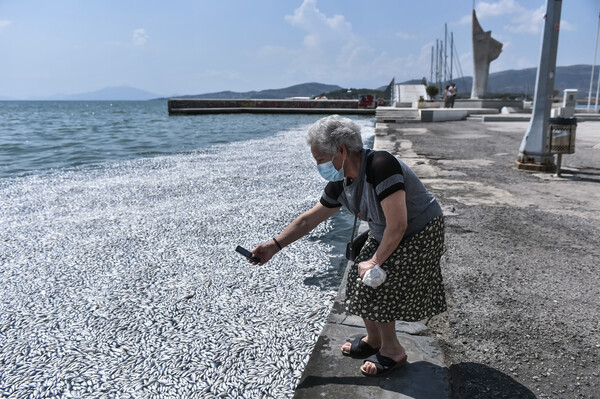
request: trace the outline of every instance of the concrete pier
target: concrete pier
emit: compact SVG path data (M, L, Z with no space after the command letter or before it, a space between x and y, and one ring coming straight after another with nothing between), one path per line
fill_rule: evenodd
M375 108L360 108L358 100L292 100L278 99L274 100L250 99L231 100L211 99L170 99L168 102L168 111L170 115L186 115L232 113L282 113L289 114L293 113L316 114L348 114L371 115L375 115Z

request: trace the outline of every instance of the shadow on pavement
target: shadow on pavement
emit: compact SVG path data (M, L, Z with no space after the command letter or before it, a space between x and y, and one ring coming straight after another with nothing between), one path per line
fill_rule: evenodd
M482 364L466 362L450 365L449 370L450 382L452 389L452 398L483 398L487 399L502 398L507 398L534 399L537 397L530 390L506 374L488 366Z
M392 398L400 394L404 397L418 399L432 399L447 398L448 392L442 387L437 387L425 378L430 373L449 375L452 390L451 398L483 398L487 399L504 398L535 399L536 397L530 390L504 373L485 365L474 363L461 363L452 365L448 368L439 366L425 361L419 361L406 366L383 377L366 377L359 374L355 376L319 376L309 375L297 386L295 398L303 398L314 397L317 392L329 398L370 398L377 391L377 398Z
M600 169L594 168L587 168L583 169L574 170L570 169L561 169L560 179L564 181L579 182L600 183ZM551 175L554 177L556 175Z
M424 361L413 362L384 376L378 377L369 377L361 375L358 368L362 361L358 360L354 369L355 375L331 376L320 376L310 375L306 376L296 389L295 399L320 397L335 398L397 398L399 393L402 397L420 399L432 399L449 398L448 384L440 382L446 380L447 368ZM436 374L439 378L430 378Z

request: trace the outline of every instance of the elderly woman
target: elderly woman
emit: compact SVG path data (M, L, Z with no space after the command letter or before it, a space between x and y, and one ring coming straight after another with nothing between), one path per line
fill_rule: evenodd
M364 149L359 127L349 119L334 115L319 120L309 128L307 139L319 173L328 181L320 200L315 206L298 217L279 234L270 241L257 246L252 252L261 265L270 260L275 253L305 235L344 206L362 220L368 222L370 231L366 242L348 273L346 299L346 310L363 318L367 335L346 343L341 349L344 355L365 359L360 371L367 376L382 375L406 363L408 356L396 337L395 320L418 321L445 311L446 305L439 260L444 250L444 225L442 211L437 201L408 166L387 152ZM367 271L377 265L387 272L387 278L383 284L374 288L363 283L361 279Z

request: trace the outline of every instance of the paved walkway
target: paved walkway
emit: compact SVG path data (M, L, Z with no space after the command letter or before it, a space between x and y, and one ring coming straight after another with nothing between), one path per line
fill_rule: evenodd
M475 244L473 238L465 237L474 227L462 227L461 223L481 223L480 218L494 218L493 228L511 232L511 219L525 226L541 226L550 232L557 221L583 223L600 215L600 175L596 166L600 147L600 131L598 122L579 122L576 154L563 157L562 179L549 174L514 171L512 165L518 154L518 145L527 127L527 122L464 122L429 123L377 124L374 148L388 150L408 164L441 201L445 215L449 218L447 234L448 241L461 256L449 252L445 257L452 267L470 271L459 281L449 272L447 286L463 293L473 289L465 279L484 268L480 260L486 258L496 272L503 270L504 262L510 265L526 262L528 266L498 277L491 286L493 302L455 295L442 338L453 345L454 359L445 358L433 333L420 323L397 324L398 337L407 350L409 364L383 378L363 377L359 369L362 361L341 356L340 348L347 339L365 334L361 321L346 314L343 305L345 277L331 313L302 376L294 398L450 398L449 374L460 377L457 392L470 392L471 397L502 397L501 392L519 393L513 397L534 397L533 392L553 392L552 381L565 392L570 384L569 373L557 373L545 383L539 379L543 371L562 369L563 359L555 360L551 352L543 362L519 360L527 354L527 344L537 353L552 347L544 337L515 343L526 331L504 340L497 332L527 324L524 320L515 325L505 325L505 314L514 310L502 307L502 288L507 280L536 268L537 259L544 259L543 270L564 270L562 257L539 244L537 238L518 234L495 235L489 242L484 240L490 233L484 233ZM492 307L486 320L498 313L501 320L493 326L462 327L463 319L475 326L486 307ZM577 238L577 230L586 231L586 225L577 224L569 235L556 235L555 240L569 243ZM530 303L527 309L516 308L515 313L535 315L545 325L544 313ZM577 325L581 335L597 320L569 320ZM546 274L538 274L526 281L545 280ZM567 319L578 312L576 306L563 315ZM585 350L571 338L569 342L585 355ZM513 260L513 256L520 247L526 247L525 252ZM548 283L540 289L549 290L562 285ZM576 378L588 378L582 360L582 371ZM538 300L548 309L541 295L526 298ZM495 217L493 211L505 213L504 218ZM471 302L479 309L479 313L468 307ZM552 334L559 337L564 326ZM580 247L569 244L572 252ZM576 284L566 291L574 293ZM493 278L492 272L488 270L487 279ZM591 347L584 337L585 348ZM574 364L579 355L570 358ZM546 217L539 220L541 210ZM469 258L469 250L477 252ZM585 246L585 240L576 244ZM497 390L499 396L491 395Z

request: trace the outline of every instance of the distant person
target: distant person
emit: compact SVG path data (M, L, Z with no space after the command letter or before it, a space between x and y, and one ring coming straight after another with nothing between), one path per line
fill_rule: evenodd
M305 235L345 206L351 213L368 222L370 229L367 240L349 270L345 302L347 311L363 318L367 334L347 342L341 349L344 355L365 360L360 370L366 376L379 376L404 365L408 359L405 350L398 341L395 329L395 320L415 321L422 320L445 311L446 304L439 260L444 251L444 220L440 205L408 166L388 152L364 149L359 127L349 119L335 115L319 119L309 128L307 138L318 172L328 181L320 200L313 208L300 215L273 239L257 246L251 253L260 260L259 265L266 263L280 250ZM361 280L366 272L378 265L387 272L384 283L375 288L367 285Z
M449 108L450 106L450 98L451 94L450 87L448 84L445 88L444 93L444 108Z
M452 107L453 109L457 94L457 88L455 84L453 83L452 83L449 89L450 93L450 98L449 105L451 109Z

